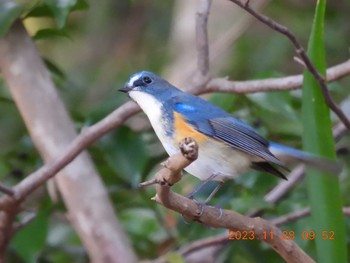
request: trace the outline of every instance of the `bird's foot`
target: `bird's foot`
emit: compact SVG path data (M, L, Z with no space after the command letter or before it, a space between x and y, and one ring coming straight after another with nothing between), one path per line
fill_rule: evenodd
M191 198L196 204L198 206L199 210L199 212L197 212L197 216L199 219L202 215L207 204L205 202L201 202L193 198Z
M217 206L208 205L208 202L199 202L198 200L194 199L192 199L197 205L199 209L199 213L198 211L197 215L199 219L203 214L206 206L207 207L211 207L217 209L217 210L219 214L219 218L220 220L223 215L223 209L221 207Z
M196 219L199 219L202 215L204 211L206 204L203 202L201 202L195 199L193 195L192 196L191 194L186 197L190 199L198 206L199 209L197 213L196 211ZM186 224L189 224L189 220L188 222L185 217L183 216L185 215L181 215L183 220Z

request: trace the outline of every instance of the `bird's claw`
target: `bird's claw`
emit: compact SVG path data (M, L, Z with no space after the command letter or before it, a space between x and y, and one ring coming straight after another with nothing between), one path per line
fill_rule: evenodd
M200 202L197 200L193 198L191 199L195 202L199 209L199 212L197 212L197 217L201 217L204 211L206 204L207 203L201 202Z

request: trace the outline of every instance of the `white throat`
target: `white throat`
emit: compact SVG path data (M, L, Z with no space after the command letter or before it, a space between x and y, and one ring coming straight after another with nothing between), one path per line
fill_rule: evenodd
M148 117L153 127L154 128L155 128L154 123L160 121L162 115L161 110L162 104L151 95L148 94L144 92L133 90L129 92L129 96L138 104Z
M156 134L163 145L168 154L171 155L177 152L178 150L177 146L175 146L173 140L166 135L166 130L164 126L168 125L162 117L162 104L156 99L152 95L142 92L135 90L129 91L129 96L138 104L145 113L149 119L152 126Z

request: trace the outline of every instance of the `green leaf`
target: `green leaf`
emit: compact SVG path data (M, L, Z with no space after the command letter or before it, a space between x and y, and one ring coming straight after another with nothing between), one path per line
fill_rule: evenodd
M307 184L313 224L313 230L317 233L322 233L322 231L334 231L335 235L334 240L324 240L320 238L315 239L317 251L317 262L325 263L332 262L347 262L346 235L344 217L342 211L342 206L338 176L329 176L324 172L308 169L307 174ZM303 134L303 142L305 150L329 158L335 158L335 149L334 140L332 134L332 127L329 108L327 107L320 88L316 80L309 72L305 72L304 77L302 101L303 102L302 109L303 125L304 129ZM317 3L313 25L308 47L308 54L317 69L323 74L325 74L326 66L325 64L324 39L323 33L324 29L324 17L326 6L326 0L319 0Z
M70 12L77 3L77 0L45 0L46 3L53 13L59 28L63 28L65 25L68 16Z
M88 9L89 5L88 4L85 0L45 0L46 3L49 8L52 12L57 23L59 28L63 28L65 25L69 14L73 11L80 10L84 10Z
M290 93L284 92L263 92L265 93L261 93L247 94L246 96L257 105L266 110L272 112L276 112L291 120L297 120L296 115L292 107L291 106L291 101L292 97L291 97Z
M81 10L81 11L89 9L89 4L84 0L79 0L75 3L77 4L71 9L74 11L76 11Z
M2 37L9 29L15 20L20 17L21 13L23 9L23 6L14 2L10 1L3 1L5 2L0 2L0 37Z
M66 76L63 70L58 66L50 60L45 58L44 59L45 64L50 71L50 72L63 79L67 77Z
M28 12L25 16L25 18L30 17L53 17L53 12L51 10L47 5L42 4L37 6Z
M231 112L235 110L235 102L237 99L239 97L234 94L227 94L215 93L210 96L208 100L212 103L226 110L227 111Z
M121 127L114 133L109 136L105 136L102 140L102 142L106 151L106 156L110 165L116 173L128 182L134 187L137 187L140 182L143 172L149 159L149 154L145 146L145 143L140 134L134 132L126 127Z
M186 262L183 258L180 253L172 252L166 255L166 261L170 263L184 263Z
M42 250L45 246L47 236L48 232L48 213L49 213L48 209L41 209L38 213L34 220L27 225L17 233L11 243L11 245L15 248L17 253L26 261L24 262L30 262L35 263L38 256Z
M69 35L64 30L60 29L51 28L47 28L45 29L39 30L33 37L34 40L38 40L47 39L58 37L63 37L69 39L70 39Z

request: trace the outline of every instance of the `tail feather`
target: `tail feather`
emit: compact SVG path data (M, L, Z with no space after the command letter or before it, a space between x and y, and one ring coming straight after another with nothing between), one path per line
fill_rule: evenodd
M289 159L291 158L302 162L321 171L326 171L331 174L337 175L341 172L342 168L341 164L334 160L324 158L308 153L298 150L294 148L279 144L271 142L269 146L269 150L278 158L285 158Z

